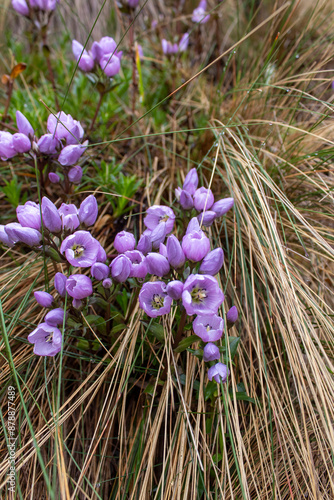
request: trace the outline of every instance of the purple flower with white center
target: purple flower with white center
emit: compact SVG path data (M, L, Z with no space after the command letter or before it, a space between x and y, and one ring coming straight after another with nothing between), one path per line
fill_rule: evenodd
M187 259L191 260L193 262L198 262L202 260L206 256L210 250L210 243L209 238L205 235L203 231L199 230L200 231L194 231L185 235L182 240L182 249Z
M67 278L63 273L57 272L55 275L54 281L54 285L57 291L61 297L65 297L66 293L66 286Z
M13 135L8 132L4 131L0 131L0 157L2 160L6 160L11 158L15 156L17 152L13 145Z
M208 370L208 377L211 382L213 378L217 383L225 383L230 372L225 364L221 363L217 363Z
M119 73L121 66L120 62L120 58L116 55L109 54L104 56L103 56L100 61L100 66L106 75L107 76L111 78Z
M153 318L156 317L161 316L170 312L172 302L172 298L167 295L166 290L166 285L162 282L157 281L155 282L149 282L144 284L139 294L139 303L141 308L145 311L148 316Z
M224 326L224 320L216 314L212 314L200 315L193 321L193 329L196 335L200 337L203 342L214 342L218 340L222 337Z
M227 313L226 317L227 323L227 327L231 327L238 319L238 311L236 307L237 306L232 306Z
M28 335L28 341L34 345L34 354L41 356L54 356L61 351L62 335L60 330L54 326L50 325L46 323L41 323L33 332Z
M147 229L141 236L137 245L137 250L138 250L145 255L152 250L152 243L149 235L147 234L145 234L147 230L150 233L152 233L148 230Z
M62 223L61 218L56 207L47 197L42 197L42 216L43 224L50 232L55 233L60 233L62 228Z
M212 343L209 343L205 345L203 352L203 361L206 362L212 361L216 360L220 358L220 353L219 349L216 345Z
M85 49L84 48L82 44L75 40L73 40L72 43L72 51L80 69L85 72L89 72L93 70L95 63L95 62L91 54Z
M41 224L40 209L39 205L31 201L27 201L24 205L19 205L16 210L17 218L21 226L33 228L40 231Z
M54 300L53 296L50 294L46 292L40 291L35 291L34 294L34 296L39 305L40 305L43 307L47 308L51 307Z
M63 241L60 248L60 252L64 255L65 254L66 258L71 265L78 267L91 267L97 260L97 256L100 243L94 238L91 235L88 231L82 231L80 230L69 236Z
M28 120L20 111L16 111L16 121L19 132L25 135L31 139L34 137L34 130L32 126Z
M59 163L64 166L71 166L78 162L79 158L80 158L87 148L87 145L83 144L84 145L71 145L64 147L59 155L58 160Z
M67 115L62 111L54 115L50 114L47 121L47 126L48 132L60 141L65 140L67 145L74 145L78 144L83 139L84 131L79 121L73 119L71 115Z
M170 235L167 240L167 256L169 263L173 268L177 269L183 266L185 261L185 255L183 251L180 243L177 238L173 235Z
M156 253L149 253L146 257L146 262L147 268L149 273L157 276L162 277L168 274L170 270L170 266L168 261L167 258L160 254Z
M136 243L135 239L132 233L130 233L126 231L122 231L118 233L117 234L114 241L114 247L118 253L123 253L127 251L131 251L135 249Z
M222 303L224 299L224 295L218 284L217 280L214 277L206 275L192 274L187 279L184 285L182 296L182 302L189 316L195 314L202 315L216 313L219 307Z
M215 212L211 211L207 211L200 213L197 218L200 224L201 225L205 227L210 227L214 221L216 217L217 217Z
M217 217L220 217L226 214L228 210L229 210L233 207L234 203L234 199L232 198L225 198L220 200L213 204L211 208L211 210L215 212Z
M26 0L12 0L12 7L21 15L25 16L29 16L29 8L27 4Z
M200 266L199 271L200 274L205 274L214 276L218 273L222 266L224 261L224 251L220 248L216 248L207 254L203 260Z
M60 143L58 139L51 134L45 134L40 137L40 138L37 143L40 152L44 154L51 155L57 154L57 149L60 145Z
M131 271L129 277L141 278L145 278L148 272L145 256L139 251L137 250L133 250L131 251L127 251L123 254L129 258L132 264Z
M44 317L45 321L48 325L54 326L63 325L65 312L62 308L55 308L46 314L45 319Z
M76 165L70 169L68 173L68 177L69 181L75 184L79 184L81 180L83 175L83 171L81 167L82 166Z
M20 242L30 246L39 246L42 239L42 235L38 230L28 227L23 227L18 223L10 223L5 226L5 230L11 242L16 243Z
M11 247L16 243L12 240L11 240L6 231L4 225L0 225L0 242L1 242L9 247Z
M192 17L192 21L195 23L200 23L204 24L205 23L209 20L210 16L211 15L205 15L205 13L207 6L206 0L201 0L198 6L193 12Z
M93 291L92 283L89 277L79 274L74 274L69 277L66 282L66 291L72 298L76 299L81 300L91 295Z
M186 210L190 210L194 205L194 201L192 196L188 191L182 190L181 189L179 201L182 208L183 208Z
M56 184L60 182L60 177L57 173L51 172L48 175L48 177L51 183L52 183Z
M73 204L68 204L62 203L61 207L58 210L58 214L59 212L62 222L62 228L65 229L73 231L74 230L80 225L80 222L78 216L78 211L75 205Z
M166 287L166 291L169 297L170 297L175 300L177 300L181 299L184 286L182 282L178 280L174 280L174 281L169 282Z
M132 263L130 259L126 256L123 254L121 254L115 258L112 262L110 266L111 268L111 275L116 281L121 282L125 282L129 277L131 273L132 269Z
M103 280L102 285L104 288L108 289L112 287L112 280L109 278L107 278Z
M199 180L196 168L192 168L188 173L183 184L183 188L182 189L188 192L192 195L194 194L197 188Z
M197 189L194 194L194 204L195 208L199 211L204 210L209 210L212 206L214 202L214 196L211 190L204 187L200 187L202 188Z
M197 217L193 217L190 221L187 227L186 234L187 234L191 233L195 231L199 231L201 230L200 227L199 222Z
M31 142L28 137L24 134L20 133L15 133L12 137L12 144L17 153L23 154L31 150Z
M100 262L96 262L91 268L91 275L96 279L100 281L104 280L105 279L109 277L110 271L109 267L107 265Z
M147 214L144 219L144 223L146 227L152 231L160 224L165 224L165 228L166 230L165 235L169 234L173 229L175 219L175 215L172 209L166 206L154 205L147 210Z
M94 195L90 195L81 203L79 211L79 221L87 226L92 226L96 221L98 214L98 208L97 201Z

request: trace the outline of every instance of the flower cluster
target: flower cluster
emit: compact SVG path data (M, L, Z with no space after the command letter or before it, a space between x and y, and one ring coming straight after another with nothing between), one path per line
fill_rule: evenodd
M210 15L206 15L207 4L207 0L201 0L198 6L193 12L192 17L192 21L195 23L199 23L203 24L207 22L210 18Z
M117 52L117 44L113 38L107 36L102 38L99 42L95 41L92 45L91 50L87 51L77 40L72 40L72 51L78 63L78 67L85 72L93 72L98 65L108 78L113 77L119 73L121 66L122 51Z
M59 0L12 0L12 6L19 14L32 19L35 13L39 11L50 13L54 11Z
M47 133L43 135L38 139L35 135L34 129L26 117L20 111L16 111L16 121L18 132L14 134L6 131L0 131L0 158L3 160L9 159L19 154L29 154L32 158L36 157L48 164L48 169L56 170L48 172L49 180L54 183L62 181L58 171L60 169L65 182L79 183L82 176L82 170L80 166L76 164L86 149L88 142L82 143L84 131L79 121L73 119L71 115L60 112L56 115L50 114L47 121Z
M181 38L179 42L177 43L173 43L164 39L161 41L163 53L167 55L176 54L176 53L185 52L188 47L189 41L189 34L185 33Z
M187 175L182 188L178 187L175 191L176 198L184 210L193 210L199 212L198 219L201 226L211 226L214 220L226 214L234 205L234 198L224 198L215 202L213 194L211 190L204 187L197 188L199 180L197 172L194 167Z

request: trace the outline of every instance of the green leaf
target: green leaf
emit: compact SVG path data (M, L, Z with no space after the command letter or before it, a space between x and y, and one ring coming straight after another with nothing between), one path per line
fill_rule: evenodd
M205 400L206 401L213 397L214 396L216 397L218 393L217 390L217 383L210 380L204 390L204 394Z
M232 337L228 337L228 341L230 350L230 360L231 362L234 358L236 354L238 346L240 341L240 337L234 337L230 336ZM227 347L226 346L226 339L223 339L222 346L219 350L227 355L229 355L229 351Z
M100 333L105 334L106 332L106 326L104 318L98 315L87 315L85 318L89 325L94 329L94 326Z
M190 336L185 338L181 340L179 344L175 350L174 348L174 352L180 353L187 349L192 343L197 342L200 340L198 336L196 335L192 335Z
M163 343L165 342L164 329L162 324L153 322L150 324L142 320L142 324L147 328L148 328L148 332L152 334L156 339Z

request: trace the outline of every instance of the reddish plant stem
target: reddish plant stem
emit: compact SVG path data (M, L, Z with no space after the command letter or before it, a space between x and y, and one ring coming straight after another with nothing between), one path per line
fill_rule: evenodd
M42 35L43 49L46 49L44 50L43 51L46 59L48 70L49 76L52 86L54 92L55 106L57 111L60 111L60 107L59 102L57 96L57 91L54 74L53 71L51 62L49 54L49 49L47 43L47 37L46 33Z
M91 132L95 124L100 108L102 104L103 98L106 92L99 92L100 95L99 99L94 115L90 126L88 130L88 134Z
M10 103L13 90L14 81L10 79L8 83L7 98L6 104L5 105L5 109L2 117L2 121L6 119Z
M137 70L136 63L136 53L134 45L134 26L132 16L130 18L129 39L130 51L132 55L132 114L134 115L135 112L136 102L137 91L138 87L136 75Z

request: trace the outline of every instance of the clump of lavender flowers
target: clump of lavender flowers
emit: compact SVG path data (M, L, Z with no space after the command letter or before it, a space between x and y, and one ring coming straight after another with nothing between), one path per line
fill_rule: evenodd
M84 48L82 44L75 40L72 41L72 50L75 57L78 62L78 67L85 72L96 72L98 67L103 71L106 76L110 78L113 77L119 73L121 66L122 51L117 51L117 44L113 38L107 36L102 38L99 42L94 42L90 50L88 51Z

